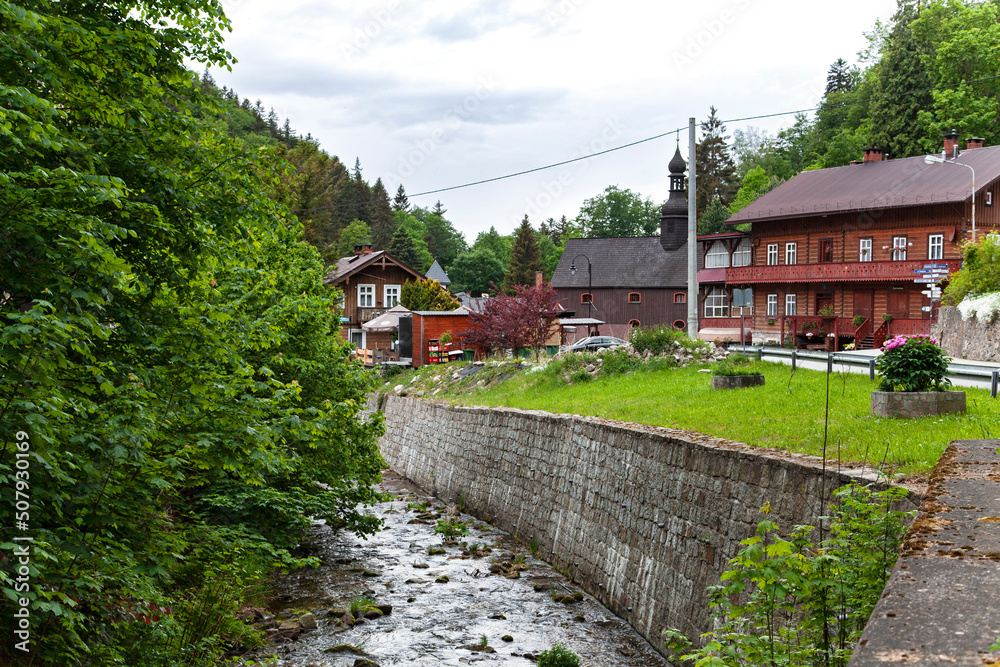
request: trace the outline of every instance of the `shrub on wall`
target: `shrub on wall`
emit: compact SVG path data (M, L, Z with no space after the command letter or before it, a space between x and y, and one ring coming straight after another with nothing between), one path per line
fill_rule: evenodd
M943 300L946 305L956 305L969 297L974 297L1000 291L1000 234L994 232L984 236L976 244L968 243L963 248L963 264L960 270L949 276L949 284L943 293Z

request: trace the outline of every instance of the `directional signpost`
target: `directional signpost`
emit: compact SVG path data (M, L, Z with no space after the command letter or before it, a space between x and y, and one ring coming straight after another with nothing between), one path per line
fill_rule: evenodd
M941 295L941 291L937 284L948 276L948 266L945 264L926 264L920 269L913 270L917 276L914 280L915 283L927 285L928 289L923 290L922 294L928 297L931 302L931 306L922 306L921 311L933 313L933 309L934 301L939 300Z

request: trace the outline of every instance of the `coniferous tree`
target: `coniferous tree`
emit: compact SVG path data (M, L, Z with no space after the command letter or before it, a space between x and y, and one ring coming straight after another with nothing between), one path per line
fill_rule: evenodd
M720 199L723 205L728 206L738 187L736 171L727 143L726 128L718 117L716 108L711 105L709 116L701 128L702 140L696 145L697 191L697 211L705 211L714 198Z
M856 78L847 62L842 58L838 58L831 66L828 72L825 93L828 97L831 93L846 92L853 90Z
M399 184L395 197L393 201L393 210L407 212L410 206L409 201L402 184Z
M442 204L439 199L435 204L431 212L439 216L443 216L447 211L447 209L443 208Z
M420 261L417 248L413 238L403 227L397 227L391 239L388 249L388 253L400 261L414 268L419 267Z
M714 234L727 231L724 224L730 216L729 210L724 206L719 198L714 198L704 212L702 213L698 222L697 234ZM757 169L763 169L758 166Z
M517 285L531 286L535 284L535 277L537 272L542 270L541 256L535 231L531 226L527 214L516 231L511 250L511 257L505 276L505 286L510 289Z
M395 218L387 192L380 178L378 178L371 191L373 199L371 221L370 225L372 237L372 242L376 249L386 249L391 241L395 230Z

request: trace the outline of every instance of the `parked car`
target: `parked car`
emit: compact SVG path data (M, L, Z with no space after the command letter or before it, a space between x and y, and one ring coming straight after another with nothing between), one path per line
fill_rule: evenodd
M562 346L561 351L569 352L590 351L595 351L599 349L626 345L627 341L619 338L608 336L594 336L585 338L563 347Z

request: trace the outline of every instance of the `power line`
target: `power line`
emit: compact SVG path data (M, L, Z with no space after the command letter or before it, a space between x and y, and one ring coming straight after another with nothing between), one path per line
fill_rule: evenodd
M689 126L685 125L669 131L594 153L549 164L534 168L490 178L406 195L410 197L418 197L466 188L516 177L574 163L618 151L662 138L671 134L678 133ZM890 99L931 92L939 90L1000 79L1000 74L981 78L889 95L878 95L863 99L829 104L829 108L839 108L871 102L875 100ZM817 111L824 107L820 105L810 108L770 113L738 118L721 120L720 123L732 123L791 115ZM311 208L291 209L295 213L361 206L375 202L372 200L367 202L331 205ZM705 123L697 123L698 127L703 127Z

